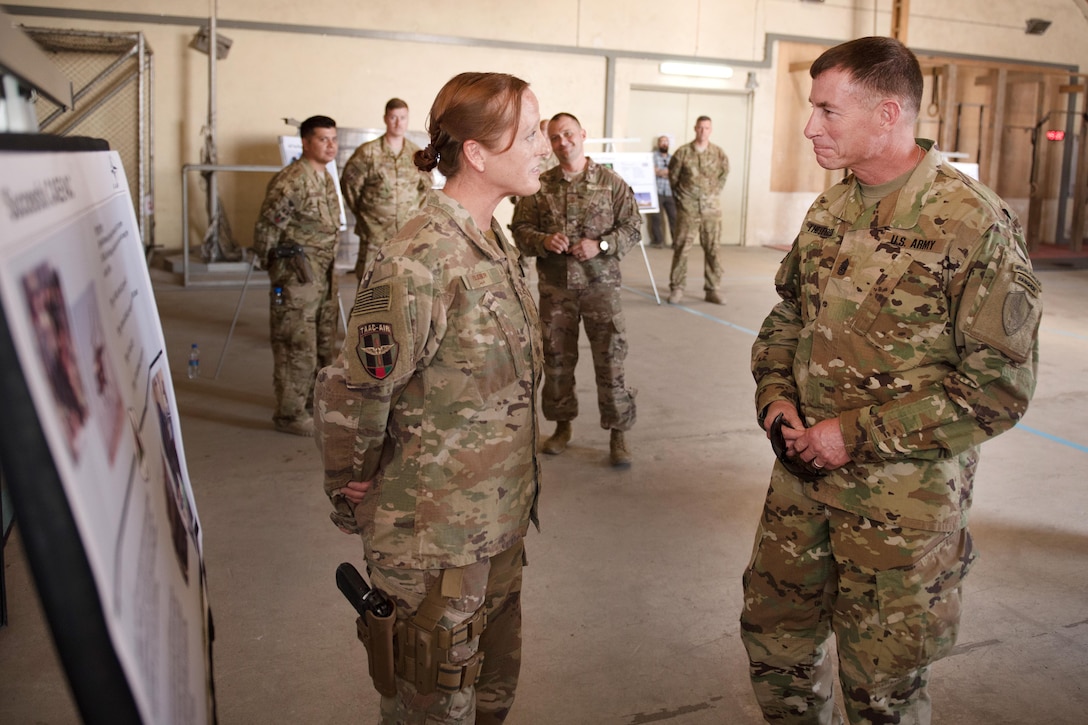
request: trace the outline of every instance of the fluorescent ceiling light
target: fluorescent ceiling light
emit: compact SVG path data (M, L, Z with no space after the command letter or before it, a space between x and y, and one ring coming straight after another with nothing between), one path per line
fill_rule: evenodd
M660 64L659 69L662 74L704 77L723 79L732 78L734 72L732 67L718 64L712 64L672 61L665 61Z

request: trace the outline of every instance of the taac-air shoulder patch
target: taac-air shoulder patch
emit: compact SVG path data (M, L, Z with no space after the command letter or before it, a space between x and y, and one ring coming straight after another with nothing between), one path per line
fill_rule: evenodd
M997 349L1018 363L1026 362L1031 355L1042 310L1041 299L1041 285L1028 266L1017 264L1001 271L990 290L970 332L981 341Z
M404 290L386 282L358 291L349 321L343 355L347 366L347 383L349 387L357 385L365 386L378 382L387 382L407 372L406 368L411 367L412 336Z
M369 322L359 325L356 351L364 370L374 379L380 381L386 379L395 368L400 346L395 337L392 325L386 322Z

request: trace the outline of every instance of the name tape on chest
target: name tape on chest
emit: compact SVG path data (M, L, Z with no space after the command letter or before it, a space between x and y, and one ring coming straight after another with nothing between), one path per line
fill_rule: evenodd
M910 250L921 251L943 251L943 247L947 246L947 242L942 245L942 249L938 249L938 240L917 238L896 233L892 233L881 237L881 242L897 247Z
M480 289L502 283L506 277L501 269L494 268L485 270L475 271L461 276L461 280L466 289L473 290Z
M824 239L830 238L834 234L834 230L829 227L811 222L806 222L806 230L815 235Z

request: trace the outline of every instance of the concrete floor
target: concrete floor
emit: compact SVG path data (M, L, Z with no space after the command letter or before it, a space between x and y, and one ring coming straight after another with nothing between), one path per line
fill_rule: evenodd
M775 300L772 279L782 252L764 248L725 248L727 307L701 301L701 274L689 281L689 302L680 307L657 305L638 250L626 259L624 303L630 339L628 381L639 390L639 423L628 436L635 458L632 468L618 472L607 465L607 433L599 428L587 346L578 370L582 408L572 448L560 457L545 457L540 533L530 532L525 583L524 668L511 725L753 724L760 722L747 680L745 655L739 639L740 573L746 563L772 460L770 447L754 423L748 358L755 331ZM250 288L219 379L212 379L239 294L238 288L183 288L166 273L155 272L155 286L177 390L188 466L203 527L210 602L215 621L214 666L219 721L224 724L375 722L377 698L365 674L364 650L354 637L354 612L334 585L334 569L343 560L362 566L360 545L330 525L313 441L275 433L271 426L272 394L265 283ZM933 668L934 722L976 725L1082 723L1088 703L1088 322L1084 310L1088 270L1040 268L1045 294L1040 382L1033 406L1020 426L984 448L971 521L983 557L967 581L962 635L956 652ZM77 723L29 578L15 527L5 552L11 624L0 632L0 723ZM201 345L206 377L190 382L183 373L189 343ZM653 275L665 289L671 250L648 249ZM695 251L690 269L701 270L701 253Z

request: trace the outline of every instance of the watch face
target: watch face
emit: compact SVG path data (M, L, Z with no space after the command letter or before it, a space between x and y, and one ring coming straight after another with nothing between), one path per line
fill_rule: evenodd
M604 252L608 251L609 247L609 243L606 241L601 240L603 241L599 241L599 247L602 252Z

